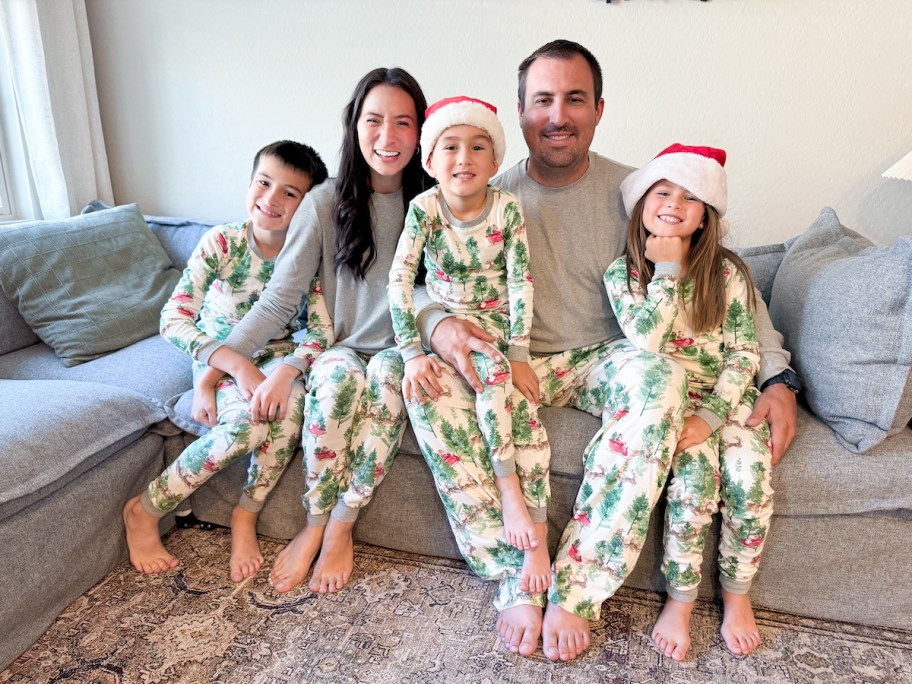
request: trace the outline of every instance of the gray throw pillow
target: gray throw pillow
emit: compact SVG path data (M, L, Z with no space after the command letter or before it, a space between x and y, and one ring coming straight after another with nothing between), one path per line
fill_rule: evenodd
M912 384L909 377L912 364L912 238L904 236L892 247L881 247L841 225L834 211L825 207L810 228L790 245L775 278L769 310L774 325L785 336L785 347L793 353L794 365L804 381L807 402L812 411L835 432L840 442L852 452L864 453L894 433L904 429L912 416Z
M161 308L172 292L180 275L145 222L136 205L132 204L56 221L38 221L15 225L0 231L0 288L37 335L54 350L65 366L73 366L157 334Z

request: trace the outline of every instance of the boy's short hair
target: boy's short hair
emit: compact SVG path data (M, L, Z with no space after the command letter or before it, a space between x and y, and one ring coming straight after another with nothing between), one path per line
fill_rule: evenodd
M265 156L274 156L284 164L306 175L310 178L312 186L316 186L327 180L328 174L326 166L318 153L308 145L289 140L280 140L265 146L258 151L255 156L251 173L251 179L256 172L261 158Z

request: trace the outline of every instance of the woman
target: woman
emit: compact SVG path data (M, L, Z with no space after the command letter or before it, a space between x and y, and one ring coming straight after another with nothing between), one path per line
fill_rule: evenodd
M333 345L318 356L306 374L307 397L302 441L307 487L302 499L308 514L308 523L278 555L269 582L281 593L303 582L319 551L309 589L322 593L335 591L345 586L353 568L352 529L357 516L390 466L399 445L406 416L401 394L403 364L395 345L386 294L388 275L409 200L429 186L416 151L427 102L417 82L405 70L378 68L363 76L343 114L344 130L339 175L311 191L296 212L269 287L225 342L231 349L219 348L209 357L209 364L230 373L230 358L236 352L243 355L259 348L296 314L314 276L319 277L332 321ZM273 392L271 380L235 378L252 393L253 415L268 418L285 412L284 398ZM296 375L308 369L289 357L281 371Z

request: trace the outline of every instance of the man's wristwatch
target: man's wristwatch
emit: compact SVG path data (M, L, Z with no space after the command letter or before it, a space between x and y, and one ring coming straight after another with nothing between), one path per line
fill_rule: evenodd
M779 384L783 384L796 395L803 391L803 386L799 377L795 372L790 369L786 369L780 373L770 378L762 384L760 388L761 392L771 385Z

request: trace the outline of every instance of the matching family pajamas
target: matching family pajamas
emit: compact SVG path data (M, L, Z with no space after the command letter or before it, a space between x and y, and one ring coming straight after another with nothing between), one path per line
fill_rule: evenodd
M693 281L680 279L680 265L660 262L644 296L635 277L628 282L627 262L623 257L615 261L603 277L618 320L628 339L639 349L664 354L685 369L689 385L686 416L698 416L714 431L705 442L684 449L673 458L665 525L665 551L662 568L671 598L689 602L697 598L704 544L721 493L723 521L718 560L722 587L733 594L746 594L758 566L772 511L770 434L766 422L755 428L744 426L758 394L752 382L761 360L746 280L738 267L724 259L725 314L720 328L706 332L695 332L689 323L693 302Z
M239 504L248 511L259 511L297 448L304 406L304 386L299 382L293 383L284 419L260 423L251 421L248 401L232 378L221 379L216 389L217 425L187 448L147 489L140 498L144 511L159 518L173 509L211 476L239 457L252 452L248 475ZM263 257L252 238L250 221L213 227L201 239L161 316L161 333L165 339L192 357L195 380L207 366L199 360L200 349L213 340L222 341L259 298L273 272L274 262ZM270 374L295 347L291 337L296 328L289 324L278 335L255 354L252 360L266 375ZM314 307L322 306L315 298Z
M414 282L422 255L427 272L426 294L447 311L474 323L496 338L495 345L506 358L498 363L478 353L472 353L472 361L485 390L475 396L475 412L484 442L476 446L489 455L495 476L518 474L532 520L545 523L547 499L548 444L537 417L536 407L525 400L513 403L510 361L528 362L529 331L532 319L533 289L523 217L518 202L514 196L495 187L488 187L486 205L479 216L469 221L459 221L451 213L438 185L412 200L390 274L389 297L394 331L404 362L424 354L415 322L413 295ZM513 433L524 434L536 430L539 445L537 462L530 472L517 469Z

